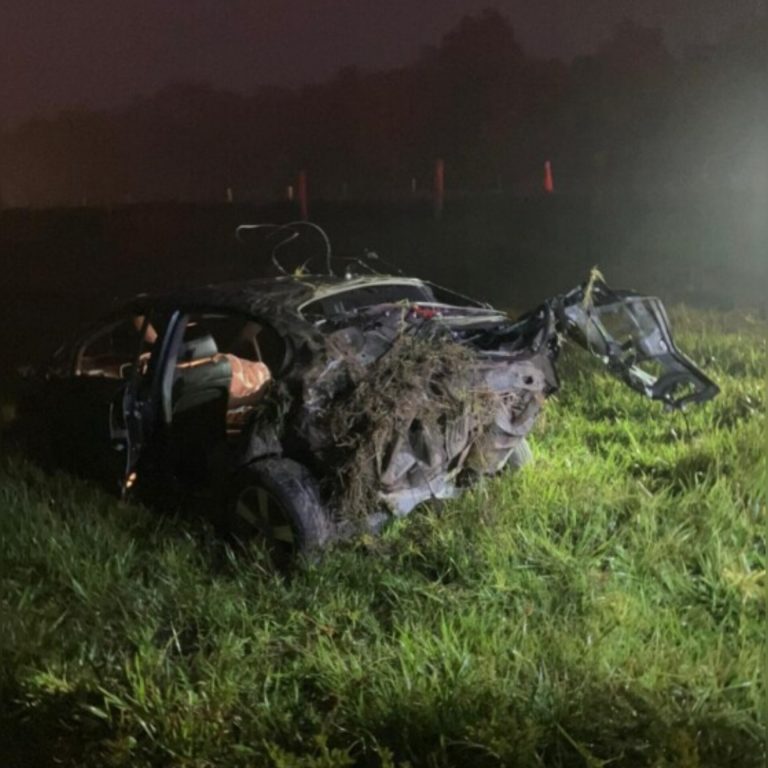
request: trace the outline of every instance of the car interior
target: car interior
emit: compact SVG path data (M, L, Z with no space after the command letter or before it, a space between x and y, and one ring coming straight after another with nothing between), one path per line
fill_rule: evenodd
M97 331L85 340L75 355L75 375L113 379L127 379L137 359L143 354L147 354L151 348L151 342L145 333L142 339L142 318L133 315L113 322Z
M286 344L277 332L267 324L240 315L202 312L186 314L182 341L175 359L170 397L171 428L176 446L180 449L177 465L182 472L203 472L209 447L241 433L255 407L268 390L272 375L283 368L286 356ZM142 315L129 315L100 328L84 340L75 353L74 375L104 382L113 381L116 386L131 377L137 365L147 364L158 335L153 325ZM158 329L166 324L158 321Z
M235 315L205 313L188 315L180 349L176 362L172 392L172 420L184 419L184 414L194 411L196 420L201 418L201 409L211 412L217 424L216 433L220 434L222 429L228 434L239 432L255 406L264 396L274 372L278 372L282 367L285 355L285 344L277 333L265 324Z

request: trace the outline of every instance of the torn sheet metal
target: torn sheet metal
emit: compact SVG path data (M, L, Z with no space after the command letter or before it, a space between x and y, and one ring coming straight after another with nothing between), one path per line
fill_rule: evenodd
M718 389L673 345L662 305L657 300L612 292L603 283L594 281L561 297L555 297L517 322L491 311L474 313L450 307L427 307L414 302L383 304L323 318L324 344L317 357L300 373L302 396L294 424L295 434L324 466L333 467L338 481L335 498L345 514L360 498L344 499L350 485L361 475L380 503L396 515L404 515L425 499L452 497L467 477L495 473L514 460L536 420L545 399L559 387L555 365L564 333L604 361L610 372L641 393L675 408L710 398ZM445 353L449 370L419 368L420 343ZM348 434L338 428L338 415L351 404L360 411L347 422ZM378 391L371 391L367 402L361 394L378 377ZM654 377L642 366L650 360L656 365ZM409 372L407 354L413 355L413 370ZM403 339L414 342L404 352ZM389 379L381 374L390 365ZM464 350L458 357L451 349ZM386 387L392 390L388 403Z

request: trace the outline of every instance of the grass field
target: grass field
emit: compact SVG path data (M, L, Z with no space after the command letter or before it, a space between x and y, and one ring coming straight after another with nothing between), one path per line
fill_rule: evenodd
M569 350L562 362L563 391L551 400L532 439L535 462L519 473L491 480L437 511L417 512L376 539L343 546L288 579L269 574L258 551L235 557L201 525L166 519L123 505L66 476L47 478L16 457L3 457L0 475L0 765L221 766L589 766L760 766L766 763L766 489L768 482L765 419L768 327L750 316L677 311L673 319L681 347L702 363L723 388L717 400L682 416L643 400Z

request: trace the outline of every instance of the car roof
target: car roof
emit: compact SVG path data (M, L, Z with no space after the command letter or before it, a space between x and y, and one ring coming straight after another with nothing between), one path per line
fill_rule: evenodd
M344 277L329 275L285 275L277 277L236 281L180 290L158 295L141 294L127 304L138 312L144 312L150 307L162 309L188 308L219 309L256 315L269 314L288 314L300 316L300 308L312 301L357 288L390 285L426 286L425 282L417 278L381 275Z

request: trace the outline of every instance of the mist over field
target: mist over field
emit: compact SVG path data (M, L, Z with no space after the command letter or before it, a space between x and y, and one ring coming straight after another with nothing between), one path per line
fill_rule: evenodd
M592 198L563 196L521 198L500 195L479 199L447 201L442 220L435 220L430 203L316 203L311 218L326 228L336 256L359 259L370 249L383 259L371 264L385 272L400 269L475 296L506 309L525 310L584 281L591 267L598 265L612 285L659 295L664 301L718 309L743 308L765 313L768 263L763 245L767 218L757 219L754 199L743 196L716 201L687 198L642 199L637 197ZM5 321L0 328L3 369L39 361L79 327L137 292L160 292L230 279L275 275L267 250L236 241L234 228L243 222L288 221L299 216L295 203L268 206L168 204L99 209L0 212L0 248L4 278L0 290ZM303 256L319 253L318 244L308 240Z
M766 147L768 18L757 4L752 19L736 13L708 42L672 47L660 27L624 18L592 49L570 60L540 57L521 45L514 18L492 9L466 16L399 67L371 70L349 67L310 86L258 88L247 93L185 81L105 110L76 107L0 129L0 238L3 369L39 358L92 311L107 310L116 297L239 276L263 276L272 272L267 253L236 248L233 228L242 222L287 221L300 217L298 174L303 171L308 191L308 216L328 229L336 254L357 258L368 248L398 268L474 294L505 307L526 308L581 281L590 267L598 265L612 283L700 306L764 308L768 268L768 151ZM433 217L436 161L443 163L445 207L440 222ZM553 192L543 192L545 162L553 173Z

